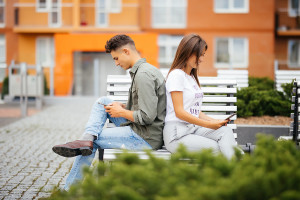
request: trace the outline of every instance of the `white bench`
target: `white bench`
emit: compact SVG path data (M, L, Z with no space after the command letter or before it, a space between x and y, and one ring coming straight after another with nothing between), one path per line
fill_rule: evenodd
M239 88L248 87L248 70L218 70L217 73L217 77L221 79L230 80L236 80L237 82L237 87Z
M234 104L238 101L236 97L234 97L237 91L237 84L235 80L226 80L214 77L199 77L200 84L204 92L203 104L201 108L203 112L213 118L218 119L224 119L231 114L237 111L237 107ZM108 75L107 80L107 96L115 101L126 103L128 96L128 92L131 82L131 78L127 75ZM103 159L101 151L98 159L109 160L113 160L116 158L116 154L124 152L122 150L114 149L104 149ZM169 158L170 154L166 149L160 149L162 150L153 151L153 153L156 157ZM232 120L228 126L232 128L234 132L235 138L237 137L236 131L237 127L234 123L236 116L233 116ZM146 153L142 151L129 151L138 154L141 159L147 159L148 157Z
M275 70L275 79L276 89L279 91L283 91L281 85L285 83L291 83L293 79L295 79L296 78L299 82L300 78L300 70Z

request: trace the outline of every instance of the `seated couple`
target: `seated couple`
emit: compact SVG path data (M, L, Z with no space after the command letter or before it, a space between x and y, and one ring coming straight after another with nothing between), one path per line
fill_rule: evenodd
M197 71L204 58L207 47L206 43L198 34L191 34L184 37L179 45L173 62L166 80L158 69L146 62L145 58L141 58L135 47L134 41L128 35L117 35L111 38L106 44L106 52L110 53L116 65L121 67L125 70L130 69L130 74L132 82L129 92L128 101L126 106L118 102L114 102L110 99L106 97L99 98L94 104L82 138L78 140L61 145L57 145L53 147L53 151L58 154L65 157L72 157L77 156L74 162L71 170L66 180L65 189L68 190L70 185L82 178L81 167L90 165L98 148L107 149L127 149L132 150L155 149L160 149L164 143L168 151L172 153L176 151L177 147L182 143L191 151L198 151L204 149L210 148L216 153L220 152L229 159L234 155L234 148L236 144L232 129L226 126L229 120L216 120L207 116L201 112L201 107L203 96L203 92L197 77ZM103 128L107 118L117 126L114 128Z

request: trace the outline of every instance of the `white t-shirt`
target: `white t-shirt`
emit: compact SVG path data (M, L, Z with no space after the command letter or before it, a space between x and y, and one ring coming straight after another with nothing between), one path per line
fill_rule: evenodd
M183 93L183 102L184 110L193 115L197 117L198 117L201 110L201 107L203 99L203 91L198 85L194 77L187 74L182 70L180 69L174 69L168 76L166 82L166 88L167 102L166 115L165 122L175 121L184 122L184 121L176 117L172 100L171 96L171 92L176 91L182 91Z

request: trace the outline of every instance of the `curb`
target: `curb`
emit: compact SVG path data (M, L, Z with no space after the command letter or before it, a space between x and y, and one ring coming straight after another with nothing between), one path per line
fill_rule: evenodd
M237 140L238 144L243 144L250 143L255 144L256 142L256 135L259 133L267 134L268 135L272 135L277 139L281 136L288 136L289 134L289 126L273 125L237 125Z

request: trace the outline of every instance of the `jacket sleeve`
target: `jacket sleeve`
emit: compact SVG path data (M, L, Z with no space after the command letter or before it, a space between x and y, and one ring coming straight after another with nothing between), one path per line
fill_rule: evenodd
M135 78L135 82L137 90L138 100L138 105L139 109L133 112L134 122L141 125L145 125L152 124L155 119L157 116L157 106L158 100L155 81L155 78L151 76L152 75L147 73L143 72L138 74Z

